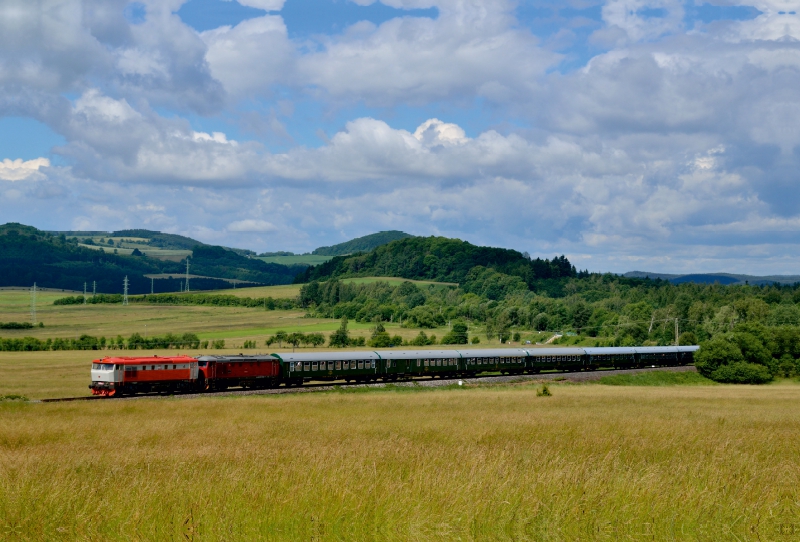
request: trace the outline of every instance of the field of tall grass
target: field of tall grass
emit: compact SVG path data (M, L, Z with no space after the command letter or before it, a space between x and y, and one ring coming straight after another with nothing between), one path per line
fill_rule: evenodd
M800 386L683 386L653 387L552 384L553 397L538 397L532 384L422 391L415 389L222 398L117 400L58 404L0 403L0 534L11 540L615 540L794 540L798 532L798 466L800 462Z

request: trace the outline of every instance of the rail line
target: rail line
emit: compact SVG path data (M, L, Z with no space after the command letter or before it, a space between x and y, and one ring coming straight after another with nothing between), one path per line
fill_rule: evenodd
M601 369L594 371L551 372L546 373L513 375L485 375L465 377L437 378L412 378L395 382L354 382L348 383L344 381L306 383L302 387L255 389L230 389L222 391L178 394L167 394L151 393L132 396L115 397L89 396L41 399L33 402L49 403L96 400L106 400L121 401L152 398L184 398L182 399L219 396L264 395L324 391L346 387L376 387L414 385L436 387L449 385L459 382L487 381L500 383L527 380L546 380L561 379L575 381L586 381L597 380L603 376L621 374L632 374L660 370L679 372L695 370L694 366L671 366L651 367L628 369Z

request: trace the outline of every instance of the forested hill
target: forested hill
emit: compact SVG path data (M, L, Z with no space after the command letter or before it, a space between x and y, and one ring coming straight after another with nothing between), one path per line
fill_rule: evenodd
M383 231L373 234L353 239L349 241L335 245L326 247L321 247L314 250L311 254L326 256L339 256L353 254L359 252L368 252L373 250L378 247L399 239L409 238L413 236L401 231L392 230L390 231Z
M576 276L576 270L563 255L552 260L540 259L531 260L515 250L476 246L464 241L439 237L412 237L399 240L380 246L370 253L351 256L340 256L318 266L310 267L295 279L296 283L346 276L385 276L459 283L473 282L489 273L499 273L506 276L499 279L510 283L521 282L531 288L537 280Z
M11 223L0 226L0 286L30 286L35 282L41 287L81 290L85 281L91 289L92 282L97 282L97 291L103 293L122 293L123 278L128 275L130 294L150 292L151 281L143 275L151 274L176 275L174 280L155 280L155 291L177 291L180 277L185 271L185 261L179 262L164 261L144 256L125 256L79 246L77 241L68 239L64 235L54 236L29 226ZM289 284L302 268L267 263L239 255L223 248L207 246L195 247L190 263L191 274L226 279L234 279L265 284ZM214 289L230 287L229 283L223 280L192 278L192 287L196 289Z

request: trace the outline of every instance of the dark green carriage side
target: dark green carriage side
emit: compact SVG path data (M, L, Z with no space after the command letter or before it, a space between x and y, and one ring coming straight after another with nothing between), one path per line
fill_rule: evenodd
M377 351L376 353L381 359L384 379L389 380L421 376L441 377L448 376L454 377L460 374L461 368L459 352L454 350L413 350L409 351Z
M373 352L339 352L307 353L277 353L273 355L282 361L282 376L286 382L299 383L310 381L333 381L337 380L356 381L363 381L376 380L380 375L379 357Z
M637 349L633 347L589 347L582 349L586 352L587 358L587 366L592 369L607 368L623 369L637 367L639 362L637 355Z
M526 362L528 371L536 373L548 370L573 371L579 371L587 367L587 356L585 352L582 348L554 348L534 348L526 349L528 356Z
M498 372L502 374L521 374L525 372L527 367L526 363L527 353L524 349L507 349L460 350L462 360L463 372L470 375L482 373Z

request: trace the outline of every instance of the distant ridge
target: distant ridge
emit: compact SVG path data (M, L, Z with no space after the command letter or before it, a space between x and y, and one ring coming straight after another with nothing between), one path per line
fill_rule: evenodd
M413 237L413 236L404 232L396 230L383 231L373 234L353 239L336 245L316 248L312 253L313 255L332 256L341 256L351 254L358 252L369 252L380 246L384 245L396 240Z
M781 275L759 276L726 273L674 274L660 273L640 271L632 271L624 274L623 277L634 278L645 278L666 280L674 284L688 283L711 284L718 283L724 285L738 284L763 285L768 285L776 283L783 284L790 284L800 283L800 275Z

